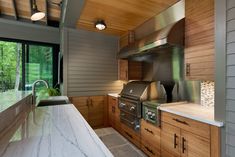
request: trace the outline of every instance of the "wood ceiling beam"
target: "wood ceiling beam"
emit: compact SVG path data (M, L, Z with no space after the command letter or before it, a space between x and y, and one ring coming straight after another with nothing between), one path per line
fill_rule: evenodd
M17 9L16 2L15 0L12 0L12 3L14 12L14 16L17 21L18 19L19 18Z
M30 5L30 12L31 14L30 15L34 14L33 13L33 5L32 1L34 0L29 0L29 5L30 3L29 7ZM34 23L34 21L32 21L30 22Z
M48 10L49 10L48 6L48 2L49 1L45 0L45 15L46 25L48 25Z

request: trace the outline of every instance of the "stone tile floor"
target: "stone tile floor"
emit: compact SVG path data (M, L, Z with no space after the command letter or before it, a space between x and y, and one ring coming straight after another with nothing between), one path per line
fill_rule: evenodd
M115 130L113 128L109 127L109 128L96 129L95 131L96 133L104 143L114 156L115 157L146 157L146 156L141 150L137 148L131 143L121 135Z

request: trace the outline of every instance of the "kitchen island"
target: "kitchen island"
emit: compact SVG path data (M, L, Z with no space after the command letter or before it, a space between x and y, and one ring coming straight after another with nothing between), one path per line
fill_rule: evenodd
M113 156L107 148L95 133L76 108L73 104L67 104L63 105L32 108L30 112L21 118L8 132L8 133L1 137L0 144L0 157L43 157L47 156L52 157L84 157L94 157L92 156L98 157Z

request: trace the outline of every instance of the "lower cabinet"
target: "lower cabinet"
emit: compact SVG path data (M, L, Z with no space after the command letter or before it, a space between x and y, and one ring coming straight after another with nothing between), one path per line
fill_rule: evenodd
M136 146L136 147L141 148L141 143L140 138L141 140L140 136L140 132L137 132L130 128L124 124L121 124L122 131L121 134L125 137Z
M220 148L219 141L220 137L219 128L214 126L196 121L169 113L163 112L161 115L162 122L161 123L161 156L164 157L220 157Z
M121 129L120 114L120 109L118 107L118 98L110 96L108 96L108 116L109 126L113 127L116 130L121 133Z
M160 157L160 128L153 125L149 123L142 119L141 122L141 150L147 154L148 156L153 157Z
M107 97L105 96L82 96L80 97L70 97L70 100L75 106L87 121L91 127L95 129L96 128L104 127L105 119L107 119L105 112L106 111L105 109L107 105Z

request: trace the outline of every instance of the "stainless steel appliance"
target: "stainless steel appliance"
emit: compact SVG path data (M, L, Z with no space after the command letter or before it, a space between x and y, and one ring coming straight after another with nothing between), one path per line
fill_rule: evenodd
M143 81L133 81L128 83L127 83L120 94L119 102L120 114L120 118L121 122L125 124L133 129L137 131L139 131L140 126L140 122L142 109L142 102L157 96L154 94L153 93L155 92L151 92L151 82ZM154 84L153 82L152 85Z
M147 101L143 102L143 112L142 110L143 119L157 126L160 126L160 113L158 109L156 108L158 107L162 104L167 102L167 101L163 99L158 99L160 100Z

